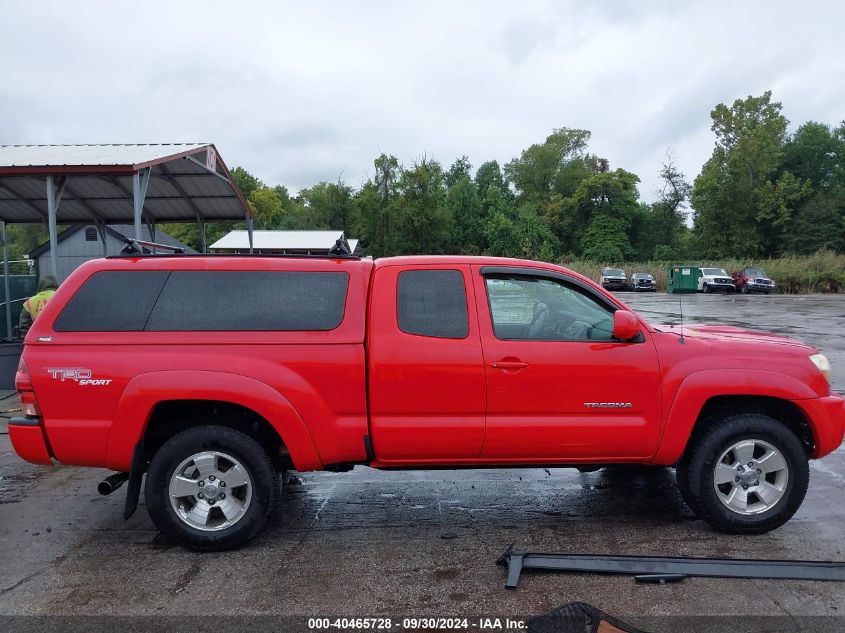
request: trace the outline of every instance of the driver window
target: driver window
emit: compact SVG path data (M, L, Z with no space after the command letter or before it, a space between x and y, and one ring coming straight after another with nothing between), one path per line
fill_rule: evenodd
M613 312L578 288L553 279L530 276L484 276L495 334L499 340L584 341L613 341Z

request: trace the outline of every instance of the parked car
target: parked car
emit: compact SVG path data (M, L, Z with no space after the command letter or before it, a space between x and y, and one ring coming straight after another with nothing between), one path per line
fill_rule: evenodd
M630 290L635 292L640 291L656 291L656 281L652 274L645 273L634 273L631 277Z
M109 468L117 472L100 483L104 495L128 480L124 517L136 510L143 477L147 510L158 529L179 544L202 551L236 547L257 535L278 503L282 471L345 471L359 464L385 469L564 466L593 468L613 464L675 465L681 493L693 511L717 529L730 533L761 534L784 524L802 504L808 485L808 460L823 457L840 446L845 428L845 399L830 392L830 363L816 349L792 339L720 325L654 325L645 321L599 285L570 270L549 263L489 257L417 256L373 260L350 257L134 255L89 261L70 274L28 332L16 379L24 412L7 423L15 451L29 462Z
M627 277L625 272L623 269L604 267L601 272L601 286L608 290L623 290L627 289Z
M774 292L776 288L775 282L760 268L747 267L739 271L734 272L732 276L736 291L746 294L753 292L760 292L768 294Z
M734 282L731 276L722 268L711 268L703 267L699 269L698 288L698 292L710 293L713 292L735 292Z

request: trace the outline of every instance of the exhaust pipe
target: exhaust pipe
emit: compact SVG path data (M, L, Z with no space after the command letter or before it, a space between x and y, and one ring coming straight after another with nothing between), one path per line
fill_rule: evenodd
M129 477L129 472L116 472L98 483L97 489L100 495L106 496L112 493L122 486L122 485Z

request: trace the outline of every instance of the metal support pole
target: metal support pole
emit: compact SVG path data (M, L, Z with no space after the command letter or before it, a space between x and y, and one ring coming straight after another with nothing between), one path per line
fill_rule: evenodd
M4 281L5 303L6 337L10 341L12 338L11 301L10 296L9 269L6 222L2 220L2 235L0 235L2 239L3 257Z
M103 221L99 221L95 224L99 235L102 246L103 256L104 258L108 256L107 247L106 225Z
M246 215L246 223L248 236L249 246L249 253L252 254L254 250L253 230L254 224L253 219L250 215Z
M53 175L48 175L46 178L48 211L48 223L49 239L51 255L51 267L53 276L58 280L57 257L57 213L66 180L66 177L61 178L58 189L54 185Z
M206 253L207 249L206 236L206 226L204 218L198 216L197 221L199 233L200 249L202 253Z
M136 240L142 240L142 215L146 193L150 178L150 167L132 174L132 179L133 205L134 217L135 236Z

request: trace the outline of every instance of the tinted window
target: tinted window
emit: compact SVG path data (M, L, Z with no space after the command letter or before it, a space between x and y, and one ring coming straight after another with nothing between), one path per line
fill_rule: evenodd
M496 338L504 340L586 341L613 341L613 312L577 288L553 279L531 276L486 276L485 280Z
M442 338L465 338L468 334L468 316L465 286L462 272L455 270L422 270L418 271L404 271L399 274L397 288L397 312L399 329L405 333Z
M268 272L145 271L133 272L104 271L93 275L80 289L64 309L54 324L55 331L210 331L331 330L339 325L343 317L349 275L341 272Z
M232 331L311 330L324 331L336 328L342 321L349 275L341 272L211 272L173 271L148 321L146 329L152 331Z
M52 327L56 331L99 331L103 332L116 331L142 331L152 309L170 273L166 271L112 272L97 272L81 287L64 308Z

